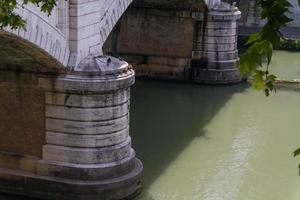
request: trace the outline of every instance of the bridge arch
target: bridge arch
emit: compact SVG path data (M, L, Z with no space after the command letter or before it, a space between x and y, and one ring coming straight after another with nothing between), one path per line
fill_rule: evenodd
M93 1L71 0L69 2L59 1L51 16L48 16L44 13L40 12L39 8L29 4L25 7L19 4L17 13L25 19L27 24L25 30L20 29L12 31L9 27L4 29L38 46L43 49L51 55L58 61L65 66L71 69L75 70L79 63L88 55L99 55L103 54L102 48L115 26L129 6L132 4L138 7L141 5L148 7L154 6L162 8L174 8L179 7L195 11L203 10L206 6L204 1L200 0L196 2L192 0L168 0L164 1L156 0L97 0Z
M50 55L49 53L33 42L24 39L17 35L2 30L0 33L0 60L1 58L0 66L0 70L15 72L22 72L40 74L58 74L67 73L67 68L65 68L63 64L59 62L55 55ZM54 43L52 49L60 49Z
M9 27L3 29L8 32L12 33L29 42L32 43L45 51L59 62L64 65L66 65L68 61L69 55L69 47L67 37L58 27L59 20L58 19L58 8L54 9L53 15L49 17L45 14L40 12L35 6L31 5L24 7L18 5L17 13L25 19L26 25L25 29L19 29L13 30Z

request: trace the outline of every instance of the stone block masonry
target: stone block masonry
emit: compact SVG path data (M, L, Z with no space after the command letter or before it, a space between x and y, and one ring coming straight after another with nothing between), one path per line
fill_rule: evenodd
M28 169L14 167L0 168L0 191L47 199L74 200L102 200L123 199L135 196L141 191L142 177L142 164L135 156L135 152L131 146L131 139L129 135L129 121L130 87L134 82L134 72L126 62L109 56L87 56L72 72L56 76L42 75L38 78L38 86L43 89L45 96L45 137L41 158L27 158L23 156L14 157L10 154L0 153L0 161L6 160L16 164L20 161L28 163Z
M197 21L195 30L194 43L191 65L190 78L193 82L209 84L227 84L239 82L242 80L237 66L239 62L237 47L237 21L241 15L237 8L226 3L222 3L203 14L205 16L195 17Z
M153 0L140 0L134 2L126 12L104 45L104 53L120 56L132 64L138 76L160 79L166 79L185 80L185 72L189 66L193 44L194 21L191 17L192 9L196 4L191 1L179 0L181 1L173 1L169 0L165 1ZM202 10L204 5L201 5L194 10Z
M239 82L241 79L237 66L239 62L237 47L237 21L240 17L241 13L236 7L226 3L222 3L209 10L203 5L193 3L190 1L179 1L176 3L169 1L147 0L134 2L125 14L121 19L104 46L104 52L112 55L121 56L132 64L138 76L147 78L158 79L178 80L199 83L223 84ZM207 68L208 70L196 69L198 68ZM205 78L210 81L203 80Z

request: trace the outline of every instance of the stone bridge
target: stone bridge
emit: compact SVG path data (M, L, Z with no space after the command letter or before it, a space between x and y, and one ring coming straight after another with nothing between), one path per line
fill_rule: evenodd
M53 199L101 200L130 198L141 192L142 178L142 163L135 157L135 153L131 146L131 140L129 134L129 113L130 87L134 82L135 73L130 65L122 59L103 55L103 51L109 40L113 41L114 28L123 14L130 5L148 14L159 13L160 20L170 13L178 17L178 23L189 21L188 34L181 37L180 30L173 30L180 37L190 41L186 58L179 58L185 68L181 71L186 80L198 83L224 84L240 82L241 78L236 66L238 62L237 43L237 21L241 15L238 9L232 5L215 1L199 1L195 3L191 0L136 0L133 4L131 0L70 0L68 1L59 1L51 16L41 13L38 8L30 5L23 7L19 5L18 13L27 21L26 30L12 30L8 28L0 31L0 94L1 98L0 121L0 191L35 197ZM148 52L147 62L154 65L159 59L160 64L173 65L173 56L163 57ZM172 10L165 13L160 12L163 8ZM177 48L184 48L184 44L177 44ZM162 26L161 31L168 27ZM144 46L139 46L141 52ZM134 33L130 40L134 40Z
M29 42L34 44L45 51L66 67L71 69L75 69L79 62L89 55L102 55L102 47L109 34L121 16L132 2L132 0L95 0L91 1L79 0L72 0L68 1L59 1L51 16L41 13L37 7L30 5L23 7L19 4L18 14L22 16L27 21L26 30L18 30L12 31L9 27L4 30L10 32Z

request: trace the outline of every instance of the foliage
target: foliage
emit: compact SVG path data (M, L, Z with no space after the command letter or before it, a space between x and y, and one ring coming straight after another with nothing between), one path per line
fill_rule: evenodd
M269 72L269 65L272 59L273 49L277 49L285 45L290 45L292 44L295 48L299 48L299 42L292 43L286 40L286 43L282 43L285 41L281 32L280 33L281 28L285 27L292 20L286 15L289 11L292 6L288 0L258 0L258 2L262 8L261 17L267 21L263 28L259 33L251 35L248 40L246 44L250 46L248 50L241 56L241 61L240 68L242 75L248 75L252 76L253 80L253 84L254 88L260 90L264 91L265 95L269 96L272 91L276 92L276 88L274 87L274 83L277 77ZM294 152L294 156L300 156L300 148ZM300 174L300 164L299 166L299 176ZM300 0L298 0L299 5L300 4Z
M283 36L280 30L293 20L286 16L292 6L288 0L258 0L258 4L262 7L261 18L266 20L266 24L265 24L260 32L250 36L246 44L250 46L246 52L241 56L240 70L243 75L248 75L252 76L254 82L253 85L255 89L260 90L264 92L266 96L269 96L272 91L276 92L276 89L274 85L276 78L275 74L270 74L269 65L271 61L273 53L273 49L279 48L280 42L283 38Z
M15 12L17 8L24 6L30 3L34 4L36 6L40 7L41 11L46 13L50 16L51 12L56 5L56 0L22 0L22 3L20 4L15 0L0 0L0 28L6 27L8 26L12 28L13 29L21 28L25 28L25 20L19 15Z
M282 39L280 43L279 49L291 51L300 51L300 40L288 39Z

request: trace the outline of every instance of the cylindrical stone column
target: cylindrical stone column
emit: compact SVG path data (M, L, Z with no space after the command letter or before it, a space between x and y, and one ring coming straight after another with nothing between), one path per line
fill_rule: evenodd
M249 0L248 7L248 9L246 21L246 26L249 27L256 27L261 25L262 24L262 20L260 15L261 11L261 8L258 3L257 0Z
M43 158L39 163L37 170L38 175L54 177L58 182L66 182L65 188L56 188L50 187L49 193L54 197L59 199L98 200L123 199L137 194L141 188L141 182L142 164L135 156L135 152L131 146L131 139L129 135L129 119L130 87L134 82L134 72L126 62L109 56L89 56L79 64L74 73L53 79L49 78L41 78L40 83L46 90L46 94L45 98L46 104L46 143L43 148Z
M226 3L221 3L220 5L208 11L201 20L196 21L196 27L194 43L194 48L192 56L190 77L192 81L199 83L214 84L224 84L235 83L241 81L240 73L237 67L239 60L237 48L237 20L240 18L241 14L237 8Z

